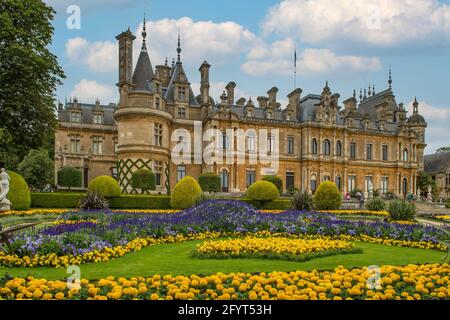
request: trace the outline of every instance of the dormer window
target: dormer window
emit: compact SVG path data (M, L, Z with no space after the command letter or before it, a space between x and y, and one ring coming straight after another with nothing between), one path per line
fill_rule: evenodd
M103 114L93 114L92 117L92 122L95 124L103 124L104 120Z
M292 119L290 114L287 114L286 117L286 121L291 121Z
M186 99L186 89L184 87L180 87L179 89L178 87L178 100L183 101Z
M186 117L186 108L182 107L179 107L178 110L178 118L183 119L187 118Z
M70 115L70 122L75 122L80 123L81 121L81 112L71 112Z
M247 117L253 117L253 114L251 110L248 110L246 114Z
M267 119L273 119L273 113L272 112L268 112L267 115Z

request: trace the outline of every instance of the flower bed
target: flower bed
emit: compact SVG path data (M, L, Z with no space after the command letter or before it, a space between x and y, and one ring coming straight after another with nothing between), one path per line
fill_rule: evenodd
M188 299L201 300L214 299L229 300L268 300L272 299L285 300L390 300L450 299L450 290L448 283L450 264L432 264L430 265L386 266L380 267L380 282L372 281L374 273L365 268L350 270L340 266L331 272L314 271L278 272L254 274L242 273L225 274L221 273L204 277L195 275L187 276L155 275L149 278L135 277L130 279L110 277L96 281L81 280L78 287L69 289L66 282L31 278L15 278L0 285L0 299L23 299L48 300L52 299L95 300L131 300L135 299L158 300ZM368 284L372 285L369 289Z
M270 214L262 214L251 206L236 201L210 201L176 214L153 213L149 215L136 213L88 212L65 213L59 218L69 221L80 221L75 224L60 224L14 237L11 244L16 255L6 255L0 252L0 266L53 266L57 267L88 262L107 261L112 258L119 257L130 251L136 251L146 246L173 240L182 241L198 239L212 234L218 236L251 235L261 233L291 238L326 237L335 239L369 241L369 242L421 248L445 250L447 248L440 242L449 238L447 232L431 226L390 224L381 221L371 222L340 220L333 215L321 213L295 212L291 211L276 215Z
M24 211L13 210L2 212L0 212L0 217L7 216L23 216L44 215L59 215L70 211L66 209L32 209L30 210L22 210Z
M315 239L292 239L280 237L259 238L257 237L247 237L235 239L207 241L198 245L193 255L195 258L208 259L248 258L258 258L279 260L300 261L305 261L317 257L321 257L349 253L358 253L363 252L359 249L354 247L352 243L346 241L321 238Z
M374 216L385 217L389 215L387 211L380 211L360 210L336 210L332 211L319 211L317 212L324 213L333 214L339 216Z

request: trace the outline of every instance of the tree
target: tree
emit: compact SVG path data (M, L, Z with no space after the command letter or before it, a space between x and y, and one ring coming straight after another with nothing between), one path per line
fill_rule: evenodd
M38 150L31 150L21 163L19 164L18 169L19 172L23 177L29 186L34 190L41 190L45 188L48 184L53 184L54 180L54 163L50 158L47 151L43 149Z
M0 126L7 140L0 139L0 155L8 168L14 169L31 149L38 149L43 147L49 149L56 124L54 91L65 76L57 61L57 57L50 52L48 48L51 43L54 29L51 23L56 12L40 0L2 0L0 4Z
M267 175L269 176L264 176L262 180L270 182L274 184L278 190L281 195L283 191L283 182L281 178L277 176L273 175Z
M421 191L422 196L423 195L427 195L428 191L428 186L432 186L432 193L435 194L438 190L436 182L429 174L425 172L421 172L420 176L417 181L417 189L418 187Z
M450 147L442 147L440 148L435 152L438 153L450 152Z
M82 175L81 171L73 167L71 167L67 166L58 171L57 178L58 184L59 186L69 188L69 192L72 187L81 187L82 181Z
M134 189L141 189L143 193L148 191L151 190L155 190L156 188L155 175L151 170L147 169L140 169L134 172L133 171L132 177L131 184Z

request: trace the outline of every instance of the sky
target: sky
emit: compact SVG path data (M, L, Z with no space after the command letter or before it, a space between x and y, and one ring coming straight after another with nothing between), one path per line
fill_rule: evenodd
M56 9L54 41L50 48L65 71L67 78L57 91L57 96L61 101L75 97L81 102L92 103L98 98L102 104L116 103L118 99L116 84L118 79L118 51L115 36L129 27L137 38L134 44L134 64L137 59L142 41L141 35L144 13L147 18L147 44L153 66L163 64L166 56L170 63L176 55L177 29L181 32L182 61L194 91L198 94L200 77L198 69L205 59L211 64L211 95L216 101L229 81L237 82L236 99L261 96L274 86L279 88L278 99L284 107L287 103L286 95L297 86L303 89L303 94L320 94L327 80L332 91L340 94L342 101L364 88L374 85L377 93L387 88L389 68L392 68L393 88L398 103L403 102L412 114L412 103L417 96L420 112L428 121L426 154L434 153L439 147L450 146L450 0L232 0L222 1L200 0L43 0ZM297 76L294 80L294 54L297 50Z

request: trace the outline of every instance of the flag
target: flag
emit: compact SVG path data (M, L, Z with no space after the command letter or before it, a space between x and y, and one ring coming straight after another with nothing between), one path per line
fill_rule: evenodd
M294 66L296 69L297 65L297 52L295 49L294 58Z

